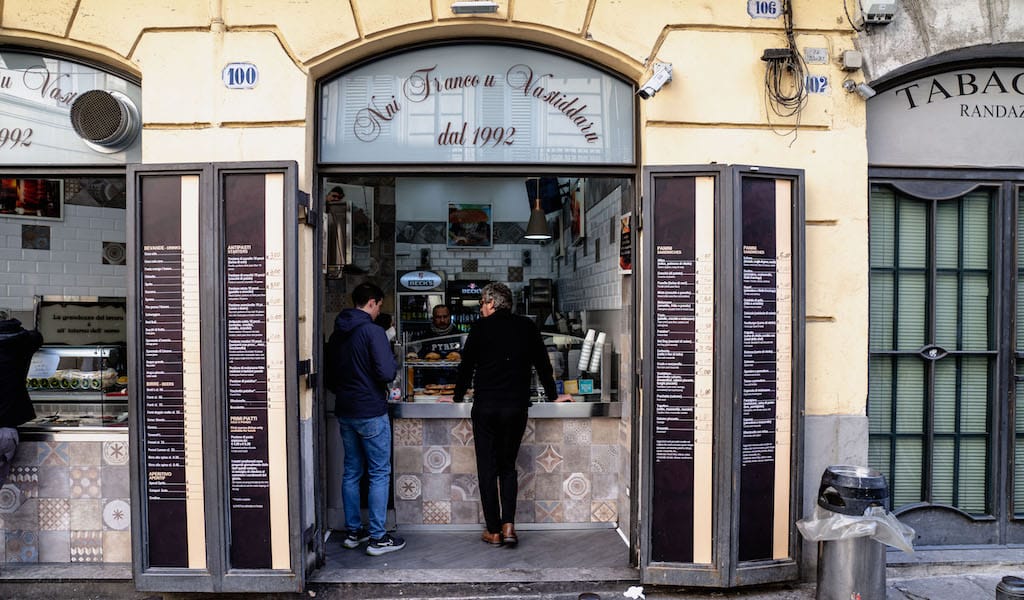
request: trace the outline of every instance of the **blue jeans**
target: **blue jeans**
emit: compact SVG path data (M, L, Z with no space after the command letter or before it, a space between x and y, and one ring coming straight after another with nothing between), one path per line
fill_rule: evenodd
M366 418L338 418L344 451L342 490L346 527L351 531L359 530L362 524L360 505L360 481L366 471L369 475L368 511L369 515L368 531L372 538L382 538L386 532L385 525L391 470L391 428L389 418L386 414L378 417Z

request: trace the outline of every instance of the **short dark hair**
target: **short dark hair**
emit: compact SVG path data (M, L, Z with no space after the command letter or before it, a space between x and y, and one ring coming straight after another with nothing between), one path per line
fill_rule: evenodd
M328 195L332 193L337 193L340 197L344 198L345 194L343 190L340 186L335 186L329 190Z
M450 317L451 313L451 309L444 303L435 305L432 309L432 317L437 316L438 309L443 309L447 310Z
M352 293L352 299L355 307L360 308L364 306L372 299L379 302L383 300L384 294L382 289L378 286L367 281L356 286Z

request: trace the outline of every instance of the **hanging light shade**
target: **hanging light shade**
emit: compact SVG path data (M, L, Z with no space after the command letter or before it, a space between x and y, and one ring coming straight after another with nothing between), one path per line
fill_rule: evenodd
M543 241L549 240L552 238L546 218L546 215L541 205L541 200L539 197L540 186L538 177L537 191L524 237L525 239Z

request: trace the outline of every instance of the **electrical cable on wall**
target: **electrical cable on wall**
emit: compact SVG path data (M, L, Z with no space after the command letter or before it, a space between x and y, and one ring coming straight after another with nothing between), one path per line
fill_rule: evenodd
M802 111L806 105L808 93L805 85L806 81L807 67L796 45L793 30L793 21L791 0L784 0L784 16L787 44L786 48L766 49L761 59L766 62L765 83L765 101L769 124L774 132L780 135L794 134L793 142L797 135ZM771 112L783 118L796 117L796 122L791 130L780 133L771 122Z
M866 28L862 27L858 28L852 19L847 5L847 0L843 0L843 6L845 15L847 20L855 32L862 32Z

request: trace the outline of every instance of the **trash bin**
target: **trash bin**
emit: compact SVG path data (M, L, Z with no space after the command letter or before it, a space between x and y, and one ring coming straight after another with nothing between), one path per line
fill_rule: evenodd
M1014 576L1005 576L996 587L996 600L1011 600L1024 599L1024 579Z
M914 531L885 509L888 492L884 476L866 467L848 466L829 466L823 475L813 516L797 521L796 525L806 540L819 543L817 578L817 600L885 600L885 545L896 547L908 553L913 553Z
M885 557L885 545L867 535L858 535L854 533L841 539L819 541L817 569L817 600L884 600L886 596ZM817 505L828 511L853 518L863 517L868 509L877 507L884 511L888 494L887 485L883 474L865 467L840 465L827 467L823 474L817 500Z

